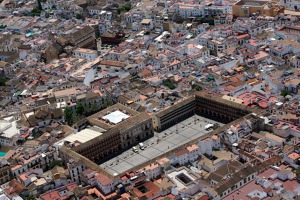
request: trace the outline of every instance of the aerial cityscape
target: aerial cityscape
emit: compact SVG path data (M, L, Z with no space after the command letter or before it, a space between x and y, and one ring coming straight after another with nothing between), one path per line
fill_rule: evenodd
M0 200L233 200L300 200L300 0L113 0L0 0Z

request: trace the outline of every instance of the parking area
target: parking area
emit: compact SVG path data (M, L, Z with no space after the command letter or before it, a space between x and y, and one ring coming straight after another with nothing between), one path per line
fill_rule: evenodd
M145 149L141 150L137 144L136 148L139 150L136 154L132 149L130 149L115 157L101 164L100 166L110 173L113 174L119 174L129 170L134 167L169 151L177 147L187 143L211 131L212 130L205 130L205 126L209 124L215 124L217 123L221 126L225 125L210 119L195 115L169 128L164 131L159 133L155 132L154 137L151 138L143 142Z

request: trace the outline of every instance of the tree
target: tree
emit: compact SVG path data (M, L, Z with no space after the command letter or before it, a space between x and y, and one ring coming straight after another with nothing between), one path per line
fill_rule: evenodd
M74 114L72 110L71 109L67 107L64 111L64 113L65 121L66 121L68 125L72 125L73 123Z
M197 17L195 20L196 22L201 23L208 23L210 25L214 25L214 19L210 16L206 16L208 17Z
M299 166L296 170L296 178L300 179L300 168Z
M25 199L26 200L36 200L35 196L34 195L30 193Z
M86 110L86 115L91 115L99 111L101 108L99 104L92 104L91 107Z
M76 19L82 19L83 21L83 15L79 14L77 14L76 17Z
M5 86L6 81L7 81L5 77L1 76L0 77L0 86Z
M214 19L208 19L207 22L209 25L214 25Z
M290 95L290 91L285 89L281 91L281 96L286 97L284 96Z
M40 16L42 10L35 8L34 8L29 15L32 16Z
M106 108L112 105L114 103L109 99L105 99L103 103L103 106L101 107Z
M122 13L123 12L127 12L131 9L132 5L129 3L127 3L117 9L118 14Z
M79 115L83 115L83 114L85 111L85 109L82 103L78 103L80 104L77 104L76 109L76 113Z
M180 24L184 22L184 18L181 16L177 14L174 16L174 22L178 23L179 24Z
M52 161L52 163L50 165L50 169L52 169L57 166L62 167L63 165L62 161L60 160L56 160Z
M202 90L202 87L198 85L193 85L193 87L192 88L198 91Z
M162 84L172 90L176 88L176 87L170 79L168 79Z
M124 7L126 11L129 11L130 10L132 6L131 3L128 3L124 4L123 8Z

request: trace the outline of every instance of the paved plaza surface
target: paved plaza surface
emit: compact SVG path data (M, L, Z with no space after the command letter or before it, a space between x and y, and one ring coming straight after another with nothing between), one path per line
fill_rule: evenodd
M139 151L138 153L135 153L130 149L115 157L101 164L100 166L110 173L116 175L127 171L134 167L154 158L188 142L210 132L204 129L207 124L213 124L217 123L221 126L225 125L219 122L196 115L195 115L159 133L155 132L153 137L143 142L145 149L141 151L138 146L136 146Z

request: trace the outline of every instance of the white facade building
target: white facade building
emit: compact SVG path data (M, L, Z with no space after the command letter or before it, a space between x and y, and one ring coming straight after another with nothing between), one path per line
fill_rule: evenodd
M300 4L299 0L280 0L279 4L284 6L285 8L285 9L289 10L293 10L296 11L300 9Z
M173 8L175 12L179 14L181 17L185 18L197 16L203 16L204 14L204 6L199 4L190 4L176 3Z
M98 55L97 51L89 49L79 48L75 49L73 52L73 56L77 58L83 58L87 60L88 61L92 61L96 59Z

